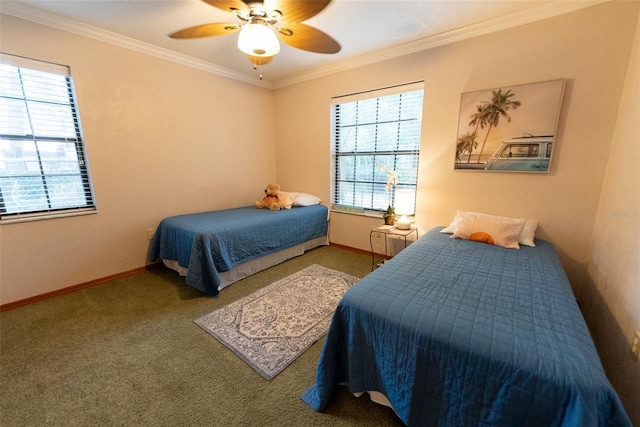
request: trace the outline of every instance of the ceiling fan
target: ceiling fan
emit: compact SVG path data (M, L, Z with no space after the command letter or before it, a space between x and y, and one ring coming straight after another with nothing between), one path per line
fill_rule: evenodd
M334 54L339 52L341 48L340 44L330 36L318 29L302 22L321 12L332 0L275 0L253 1L231 0L202 0L207 4L232 13L242 22L238 23L213 23L198 25L169 34L169 37L176 39L195 38L224 35L239 31L238 48L250 58L256 68L271 61L280 50L278 38L288 45L303 50L317 53Z

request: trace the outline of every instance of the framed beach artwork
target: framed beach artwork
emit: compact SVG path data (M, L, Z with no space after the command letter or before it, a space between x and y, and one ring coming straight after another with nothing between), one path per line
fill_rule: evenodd
M507 86L481 91L462 93L461 100L454 167L458 170L469 170L546 173L550 168L564 89L565 79L512 86Z

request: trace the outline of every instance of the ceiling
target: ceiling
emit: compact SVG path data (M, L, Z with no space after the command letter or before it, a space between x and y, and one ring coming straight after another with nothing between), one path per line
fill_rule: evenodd
M468 1L456 0L435 1L431 0L334 0L322 12L304 22L328 34L338 41L343 48L335 55L311 53L293 48L281 42L281 51L271 62L255 71L250 61L236 47L238 33L208 38L176 40L169 38L168 34L187 27L214 22L241 22L232 14L216 8L200 0L0 0L0 12L109 42L265 87L279 87L333 72L402 55L565 13L600 3L602 0L573 1L569 0Z

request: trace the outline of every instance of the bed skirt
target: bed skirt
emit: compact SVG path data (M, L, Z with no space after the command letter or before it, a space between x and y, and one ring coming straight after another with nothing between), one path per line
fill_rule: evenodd
M321 246L329 245L328 234L308 241L307 241L292 247L243 263L228 271L219 273L221 280L218 290L219 291L231 284L244 278L283 262L291 258L302 255L306 251ZM180 276L186 276L189 268L181 267L176 260L163 259L163 264L167 267L179 273Z

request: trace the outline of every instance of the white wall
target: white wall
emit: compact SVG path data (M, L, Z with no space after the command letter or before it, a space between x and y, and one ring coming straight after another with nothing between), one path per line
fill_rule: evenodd
M69 65L74 80L98 211L96 215L2 225L0 229L0 302L4 304L139 268L145 265L149 242L145 230L155 227L161 218L169 215L251 204L262 196L263 185L275 179L275 156L273 122L273 95L271 91L26 21L3 15L0 24L1 51Z
M588 265L588 277L583 294L585 302L584 310L605 367L613 384L618 390L629 413L636 425L640 425L640 363L633 361L630 350L635 331L640 329L640 138L640 30L638 25L616 126L597 212Z

